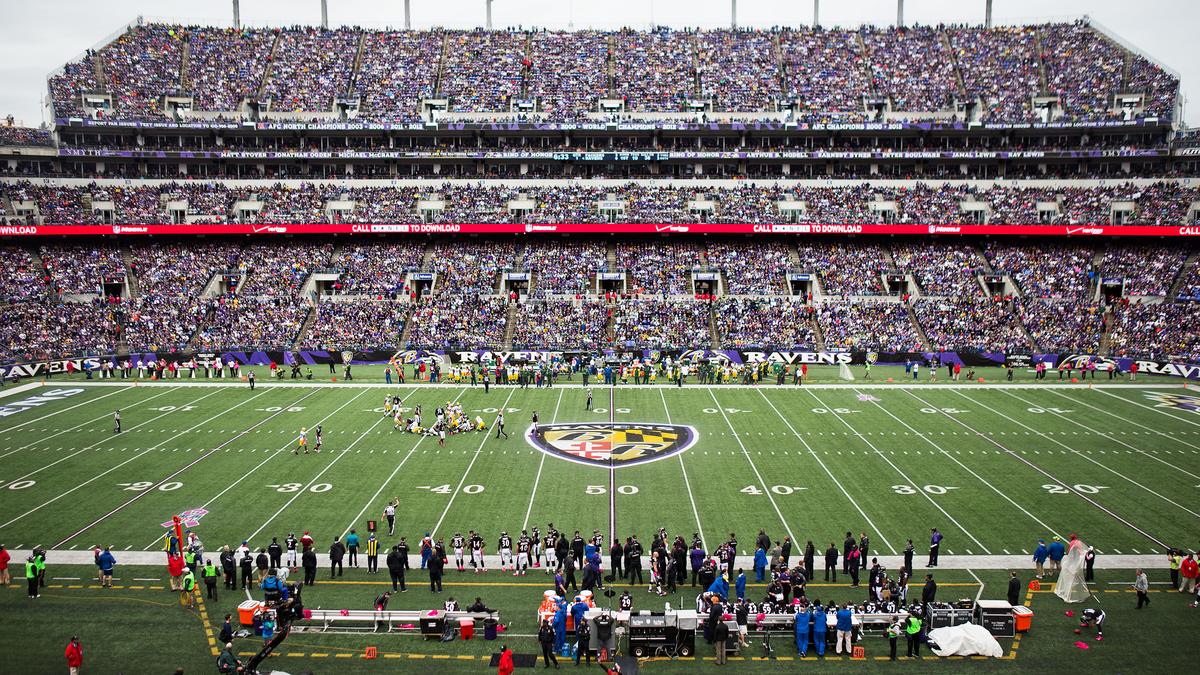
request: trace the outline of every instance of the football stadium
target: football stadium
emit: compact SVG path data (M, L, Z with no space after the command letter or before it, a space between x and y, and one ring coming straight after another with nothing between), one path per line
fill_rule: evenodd
M242 21L257 2L232 0L232 15L204 21L112 15L108 38L65 45L76 57L43 64L36 97L45 123L0 123L0 602L4 671L90 673L487 673L568 668L672 674L730 666L737 672L1127 672L1194 667L1200 562L1200 136L1187 126L1182 75L1092 16L994 22L992 0L973 3L973 23L906 18L904 0L862 25L835 22L839 7L803 2L804 20L768 21L771 2L718 2L724 24L695 27L686 12L606 17L604 25L540 28L537 11L482 1L455 28L429 23L409 0L392 26L321 3ZM1182 5L1143 8L1147 24L1175 21Z

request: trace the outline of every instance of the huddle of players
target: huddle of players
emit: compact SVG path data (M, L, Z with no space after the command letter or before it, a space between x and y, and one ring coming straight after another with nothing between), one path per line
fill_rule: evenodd
M435 436L443 442L447 434L475 431L479 432L486 431L486 425L482 417L476 416L473 421L464 412L461 404L448 402L444 407L435 408L435 422L429 427L423 426L421 405L417 405L412 409L413 417L404 418L403 401L400 396L385 396L384 415L393 419L393 429L411 433Z
M538 527L522 531L515 540L505 531L501 533L496 546L499 555L501 571L511 571L514 576L524 576L530 567L545 569L546 574L561 570L566 566L574 567L582 565L584 551L589 545L597 550L603 550L604 536L595 530L591 539L585 540L577 530L571 540L561 533L550 523L544 537ZM468 563L477 575L487 571L485 557L486 543L481 534L470 529L465 537L457 532L451 537L450 545L458 572L465 571Z

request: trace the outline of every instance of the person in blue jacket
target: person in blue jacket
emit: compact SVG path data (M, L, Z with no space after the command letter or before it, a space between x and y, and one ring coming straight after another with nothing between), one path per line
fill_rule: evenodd
M720 596L723 600L729 598L729 584L726 575L723 574L713 582L707 590L710 593L714 593Z
M1044 539L1038 539L1038 545L1033 554L1032 558L1035 563L1036 569L1036 575L1037 579L1042 579L1044 575L1044 565L1049 555L1049 551L1045 543Z
M796 647L801 658L806 656L809 643L810 628L810 624L812 620L812 613L811 608L807 608L796 614L795 633Z
M852 651L853 612L849 603L836 612L836 628L837 634L835 650L838 655L843 654L843 643L845 646L845 653L849 655Z
M814 605L812 630L814 646L819 657L823 657L825 652L826 642L827 622L825 613L818 599Z
M566 601L560 599L557 604L557 609L554 615L553 622L553 626L555 634L555 653L561 653L566 639L566 626L567 606Z
M112 587L112 581L113 569L116 563L115 558L111 553L109 547L105 547L103 551L96 558L96 563L99 569L103 587Z
M745 600L746 588L747 581L743 570L739 568L735 583L735 592L738 600Z
M588 605L583 601L581 597L577 596L574 599L574 603L571 607L570 612L572 619L572 626L579 626L583 619L584 615L588 609Z
M1061 540L1056 536L1048 548L1048 553L1052 568L1055 573L1061 573L1062 567L1061 563L1066 551L1065 547Z
M765 578L765 573L767 565L767 556L766 551L760 547L756 549L754 557L754 569L756 577L756 583L762 583Z

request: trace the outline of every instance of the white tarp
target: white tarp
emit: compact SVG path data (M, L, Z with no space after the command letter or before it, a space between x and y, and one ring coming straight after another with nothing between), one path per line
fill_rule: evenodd
M991 657L1002 657L1004 652L997 640L983 627L975 624L964 624L956 626L939 628L929 632L928 637L930 648L937 656L964 656L979 655Z
M1062 562L1062 571L1055 587L1055 594L1068 603L1079 603L1088 598L1091 594L1085 582L1086 570L1085 553L1088 547L1082 541L1073 537L1070 542L1068 551Z

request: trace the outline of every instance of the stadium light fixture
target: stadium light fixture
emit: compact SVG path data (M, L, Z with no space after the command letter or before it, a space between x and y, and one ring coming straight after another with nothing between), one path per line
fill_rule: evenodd
M731 29L736 30L737 28L737 0L731 0Z
M329 26L328 17L328 7L327 0L321 0L321 26L323 30L328 30Z
M486 28L491 31L492 28L492 4L493 0L485 0L486 6Z
M820 0L813 0L813 19L812 24L814 28L819 27L820 24L819 19L819 12Z
M904 25L904 0L897 0L897 15L896 24L897 28L902 28Z
M993 4L993 0L985 0L985 28L989 29L992 28Z
M411 0L404 0L404 24L406 30L411 30L411 21L410 4Z
M236 30L240 30L240 4L239 0L232 0L233 16L233 28Z

